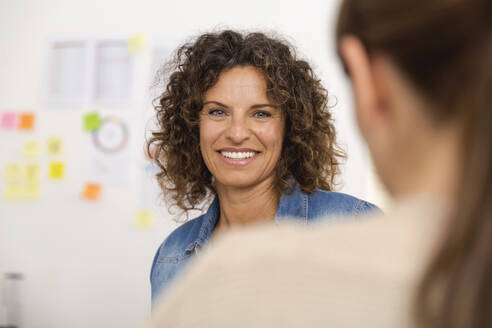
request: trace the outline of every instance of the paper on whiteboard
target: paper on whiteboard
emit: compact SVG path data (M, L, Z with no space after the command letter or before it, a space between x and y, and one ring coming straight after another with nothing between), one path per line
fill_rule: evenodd
M101 124L99 128L91 133L88 149L88 181L97 181L103 185L116 186L124 186L130 184L130 173L132 158L129 143L130 132L128 121L119 116L109 115L101 117Z
M128 103L131 99L132 93L133 71L133 59L128 49L127 42L115 40L98 43L96 47L96 64L95 97L96 103Z
M54 100L65 100L80 101L85 98L87 91L86 75L87 71L87 61L88 49L86 43L82 41L62 41L53 43L50 49L49 75L48 90L49 97Z

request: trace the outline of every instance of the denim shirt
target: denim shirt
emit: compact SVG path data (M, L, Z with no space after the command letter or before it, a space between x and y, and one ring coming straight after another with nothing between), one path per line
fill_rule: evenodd
M166 238L157 251L153 261L150 278L152 293L152 304L155 305L157 299L170 284L173 279L185 266L195 253L209 241L220 215L220 207L217 195L206 213L185 223L176 229ZM379 210L375 205L346 194L319 190L309 195L304 193L297 187L292 193L281 196L275 218L276 223L288 220L294 220L304 224L316 222L336 216L358 216L372 210Z

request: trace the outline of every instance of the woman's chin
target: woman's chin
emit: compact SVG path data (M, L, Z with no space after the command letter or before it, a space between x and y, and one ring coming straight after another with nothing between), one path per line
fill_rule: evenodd
M219 179L221 180L216 179L216 185L219 185L224 188L241 189L246 189L253 188L259 184L260 183L256 180L252 179L246 179L243 177L229 177L231 178L223 179Z

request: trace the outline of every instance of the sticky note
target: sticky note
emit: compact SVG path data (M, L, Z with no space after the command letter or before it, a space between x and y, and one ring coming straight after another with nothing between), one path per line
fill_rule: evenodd
M16 181L10 181L5 184L4 189L3 195L5 199L10 200L16 200L21 198L22 194L22 186L20 182Z
M135 34L137 35L130 36L128 39L128 48L129 52L134 53L141 51L144 47L145 43L145 39L143 35L141 34Z
M37 182L29 182L24 184L22 189L21 190L20 198L30 200L38 199L40 195L40 184Z
M84 130L90 132L97 130L101 125L101 119L98 113L96 112L91 112L86 114L85 114L83 119L84 125Z
M137 210L135 219L134 224L136 228L141 229L147 229L151 228L154 224L154 214L152 210L144 209L141 209Z
M17 114L14 112L4 112L1 117L0 120L0 127L4 129L13 129L16 127L17 123Z
M39 155L40 150L40 146L38 141L34 140L29 140L31 141L26 141L24 144L22 152L24 156L29 157L35 157Z
M32 182L39 181L40 177L40 168L39 164L33 163L24 166L23 177L24 180L28 182Z
M34 129L35 121L35 115L32 113L22 113L19 117L18 128L21 130L32 130Z
M62 139L59 137L50 137L52 138L48 138L46 142L47 153L50 155L58 155L62 153Z
M12 163L6 163L4 169L3 175L5 180L9 181L16 180L20 180L21 178L21 166L20 164L15 162L10 162Z
M91 200L95 200L99 199L101 193L101 189L102 189L100 185L96 183L86 183L83 190L82 194L82 198Z
M49 173L48 175L50 179L56 179L54 180L63 179L65 174L64 163L62 162L51 162L49 165Z

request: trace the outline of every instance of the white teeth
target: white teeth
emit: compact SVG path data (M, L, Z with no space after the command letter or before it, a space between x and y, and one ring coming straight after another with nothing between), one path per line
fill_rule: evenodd
M255 155L255 152L231 152L221 151L221 154L225 157L233 159L244 159L252 157Z

